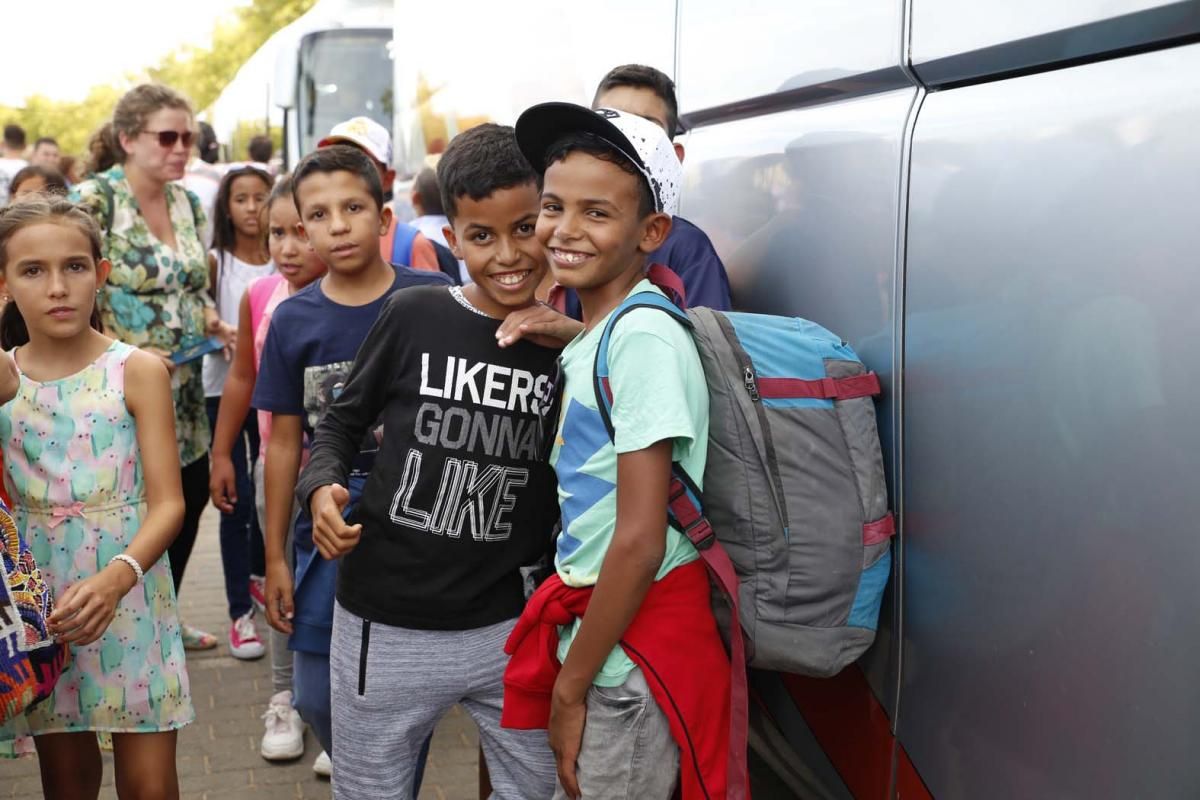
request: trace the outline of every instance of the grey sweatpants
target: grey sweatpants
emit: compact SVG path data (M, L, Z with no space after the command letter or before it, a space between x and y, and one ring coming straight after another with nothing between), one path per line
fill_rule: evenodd
M502 649L516 619L483 628L461 631L430 631L399 628L366 621L335 604L330 670L332 695L334 750L333 794L336 800L410 800L420 749L439 719L455 704L460 704L478 726L495 796L503 800L548 800L554 795L556 768L545 730L505 730L499 725L503 693L502 677L509 658Z

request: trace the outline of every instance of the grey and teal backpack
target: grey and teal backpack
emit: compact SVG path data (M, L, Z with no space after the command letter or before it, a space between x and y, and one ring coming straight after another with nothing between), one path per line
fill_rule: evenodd
M863 365L850 346L819 325L797 318L696 309L685 312L657 292L641 292L628 297L609 318L595 357L596 402L611 436L608 342L622 316L635 308L659 308L690 329L699 352L710 394L710 430L703 496L679 463L673 465L669 520L697 546L715 581L734 604L748 643L744 654L750 666L820 677L833 676L863 653L874 639L882 596L891 568L890 541L895 529L889 508L873 399L880 391L879 379ZM731 636L735 662L742 647L741 636Z

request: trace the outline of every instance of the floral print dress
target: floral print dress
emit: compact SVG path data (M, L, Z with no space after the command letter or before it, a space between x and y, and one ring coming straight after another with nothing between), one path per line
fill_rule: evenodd
M214 304L208 291L208 267L206 250L197 231L205 226L205 216L197 197L176 183L166 184L169 214L176 239L175 249L155 238L142 215L121 165L115 167L75 186L70 199L86 206L102 227L104 256L112 263L112 272L100 296L100 307L107 334L137 347L150 346L174 353L205 338L204 308ZM172 380L181 467L192 464L207 453L210 437L201 372L200 359L178 366ZM111 188L111 195L104 190L101 181Z
M70 586L101 571L115 554L124 552L137 533L146 510L145 486L135 421L126 406L125 367L134 347L115 341L93 363L73 375L43 383L21 373L17 396L0 408L0 442L7 455L4 478L14 502L14 519L28 541L35 562L57 598ZM193 721L194 715L169 558L165 555L145 571L144 580L123 597L106 632L91 645L70 645L71 660L48 699L0 727L0 758L28 751L25 735L84 731L140 733L175 730Z

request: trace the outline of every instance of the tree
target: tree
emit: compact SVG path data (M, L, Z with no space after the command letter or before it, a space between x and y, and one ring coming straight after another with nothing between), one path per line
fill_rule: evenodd
M231 21L218 23L209 48L186 46L167 56L156 66L149 67L143 75L128 75L123 85L96 85L81 102L56 101L37 94L29 97L22 108L0 106L0 122L16 122L23 126L31 137L50 136L56 138L65 153L82 153L89 135L111 116L114 106L124 92L137 83L147 79L166 84L186 95L198 111L213 102L242 66L271 35L297 18L312 7L317 0L252 0L249 5L234 10Z

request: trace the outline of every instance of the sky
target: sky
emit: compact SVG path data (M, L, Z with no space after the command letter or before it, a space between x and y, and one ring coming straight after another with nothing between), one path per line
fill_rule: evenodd
M51 0L52 14L43 3L26 0L4 4L4 44L0 51L0 104L20 106L26 97L37 92L58 100L81 100L93 85L118 81L129 71L135 72L153 65L181 44L207 45L217 21L249 0L113 0Z

